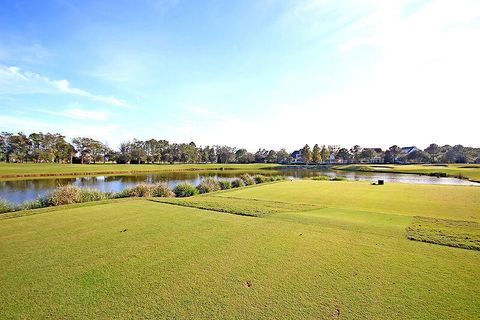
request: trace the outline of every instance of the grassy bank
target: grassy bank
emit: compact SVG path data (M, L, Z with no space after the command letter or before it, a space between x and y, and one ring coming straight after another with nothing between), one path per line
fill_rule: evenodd
M480 182L480 164L426 164L422 165L420 164L404 165L382 164L361 164L359 165L341 165L333 166L332 169L337 170L372 172L399 173L428 175L439 176L446 176L467 179L471 181Z
M260 318L317 319L339 318L344 319L472 319L480 315L480 255L477 251L407 240L406 229L413 224L418 227L418 217L480 221L480 189L475 187L392 184L373 186L366 183L303 180L281 182L218 192L192 197L189 203L169 204L146 200L123 199L34 210L0 221L0 309L4 318L157 318L256 319ZM253 211L263 213L256 217L220 212L225 207L234 213Z
M25 178L32 179L46 177L60 176L65 177L95 175L111 175L143 173L167 172L178 171L213 170L240 170L251 171L272 168L279 165L271 164L142 164L138 165L132 164L63 164L41 163L6 163L0 162L0 180L24 179Z

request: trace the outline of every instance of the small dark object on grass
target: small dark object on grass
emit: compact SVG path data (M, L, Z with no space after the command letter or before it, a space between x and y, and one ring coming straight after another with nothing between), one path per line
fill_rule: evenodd
M299 236L302 236L304 234L300 233Z
M338 318L340 315L340 309L338 308L334 311L333 316L334 318Z
M120 231L122 233L128 231L128 229L124 229Z
M251 281L246 281L244 284L245 288L249 288L253 286L251 285L253 285Z
M384 185L384 180L378 180L378 185Z

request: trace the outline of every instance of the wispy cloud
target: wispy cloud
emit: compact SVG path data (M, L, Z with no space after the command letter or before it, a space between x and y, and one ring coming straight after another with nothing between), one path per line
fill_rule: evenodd
M46 110L39 110L42 112L48 114L74 119L80 120L99 121L103 121L107 119L111 115L105 111L93 110L89 110L81 108L75 108L70 108L65 110L61 112Z
M21 70L20 68L13 66L6 66L0 65L0 94L19 94L42 93L52 94L59 93L85 97L95 101L118 107L131 108L129 104L124 101L113 96L107 96L94 94L86 90L71 86L70 82L64 79L60 80L53 80L39 74Z

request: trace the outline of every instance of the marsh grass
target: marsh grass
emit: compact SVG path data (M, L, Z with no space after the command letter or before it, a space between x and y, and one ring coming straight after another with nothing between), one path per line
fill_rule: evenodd
M173 190L174 194L175 192L176 197L188 197L193 196L199 193L198 189L194 186L188 183L181 183L183 184L178 184Z
M257 175L253 176L253 178L256 184L257 184L268 182L272 180L268 177L263 175Z
M408 239L418 241L441 245L461 248L475 250L480 250L480 223L473 221L469 221L442 219L416 216L413 219L411 224L406 229L406 235Z
M81 189L72 185L66 185L58 187L50 194L49 199L49 204L54 206L70 204L77 203L81 202L82 196Z
M0 213L4 213L8 212L13 211L13 205L7 201L2 199L0 199Z
M247 173L240 175L240 179L244 182L244 184L248 186L249 185L254 185L256 183L254 179L250 174Z
M330 180L330 177L322 175L318 176L316 176L309 179L316 181L326 181Z
M219 180L210 177L201 181L197 188L200 194L218 191L221 190L221 186Z
M153 185L152 192L152 196L155 197L174 197L175 195L175 193L170 189L166 183L161 182Z
M233 188L239 188L245 186L245 184L243 180L239 178L235 179L231 182L232 189Z
M232 187L232 185L230 181L226 180L219 180L219 183L221 190L225 190L233 188Z

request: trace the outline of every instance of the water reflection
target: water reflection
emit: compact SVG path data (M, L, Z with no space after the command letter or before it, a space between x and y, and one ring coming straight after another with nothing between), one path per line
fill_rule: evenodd
M70 178L61 178L7 181L0 181L0 198L5 199L13 203L20 203L27 200L32 200L45 195L58 186L70 184L81 187L98 189L104 191L118 191L142 182L152 183L161 182L165 182L172 188L179 183L186 182L196 185L206 177L210 177L226 179L230 180L241 175L245 171L185 171L181 172L156 173L116 176L94 176ZM349 180L364 181L374 181L382 179L388 182L420 183L427 184L442 184L475 185L479 186L480 184L454 178L440 178L408 174L364 172L353 172L324 170L290 169L288 170L264 170L259 173L267 175L275 175L280 174L294 179L324 175L331 177L342 176ZM260 171L255 171L250 174L256 174Z

